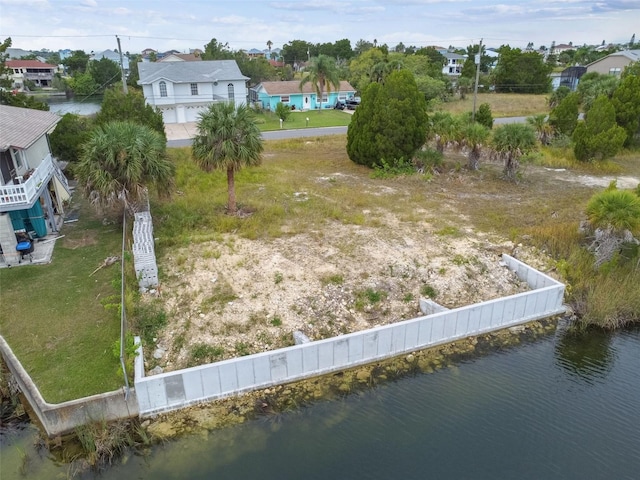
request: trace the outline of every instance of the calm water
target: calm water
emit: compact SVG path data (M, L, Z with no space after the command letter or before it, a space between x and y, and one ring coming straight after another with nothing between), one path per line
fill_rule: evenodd
M98 112L102 101L102 97L79 97L67 98L63 96L55 96L51 97L47 97L44 101L50 106L50 111L62 115L69 113L73 113L85 116L94 114Z
M516 347L496 351L431 374L419 374L337 401L321 402L282 416L265 418L220 431L184 437L154 448L147 457L134 456L98 476L103 479L211 479L450 479L639 479L640 471L640 328L610 335L592 334L584 338L567 337L560 334ZM27 478L49 478L66 474L68 467L60 466L35 451L32 429L3 440L2 478L16 478L21 449L31 456Z

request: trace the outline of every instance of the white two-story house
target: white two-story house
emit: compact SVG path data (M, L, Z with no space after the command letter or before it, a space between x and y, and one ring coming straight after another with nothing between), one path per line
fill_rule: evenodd
M70 197L69 187L66 178L51 153L48 137L55 127L61 117L51 112L0 105L0 253L0 264L14 265L20 262L20 256L16 248L19 236L26 236L32 240L42 239L51 234L57 232L64 212L64 204Z
M443 67L442 72L444 75L457 77L461 75L463 66L466 60L466 56L451 52L443 52L442 55L446 58L447 62Z
M146 103L159 108L162 113L165 123L182 123L198 121L199 114L208 108L214 102L233 102L237 104L245 104L247 100L247 89L246 82L250 78L243 76L235 60L221 60L217 61L142 63L138 64L140 81L137 83L142 86Z

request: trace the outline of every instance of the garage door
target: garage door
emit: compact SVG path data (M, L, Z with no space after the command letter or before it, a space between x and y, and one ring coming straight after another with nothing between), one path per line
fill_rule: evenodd
M186 121L189 122L198 122L200 114L205 111L207 107L202 105L198 106L191 106L187 107L186 114Z
M168 124L171 123L176 123L176 115L175 108L171 107L167 108L165 108L161 109L162 114L164 123Z

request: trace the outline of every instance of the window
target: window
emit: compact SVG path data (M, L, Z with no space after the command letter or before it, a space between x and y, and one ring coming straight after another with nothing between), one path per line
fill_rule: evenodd
M280 101L283 103L288 103L290 101L290 97L287 95L282 95Z
M231 83L229 83L228 86L228 99L232 101L233 101L235 97L234 92L234 85Z
M191 91L191 95L198 95L198 84L196 83L191 83L190 85Z
M613 67L615 68L610 68L609 73L610 75L619 76L621 73L621 68L619 68Z
M166 82L162 81L159 83L160 95L162 97L167 97L167 91Z
M11 150L12 155L15 160L17 169L21 169L23 165L21 151L13 148Z

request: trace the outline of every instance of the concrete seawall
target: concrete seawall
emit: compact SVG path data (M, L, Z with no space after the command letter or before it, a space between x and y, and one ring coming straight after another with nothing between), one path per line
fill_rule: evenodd
M126 400L124 389L99 394L57 404L51 404L46 402L36 386L3 337L0 335L0 352L8 368L17 384L36 416L41 426L48 436L52 437L70 432L79 426L97 421L111 421L139 416L138 404L134 390L130 391Z

